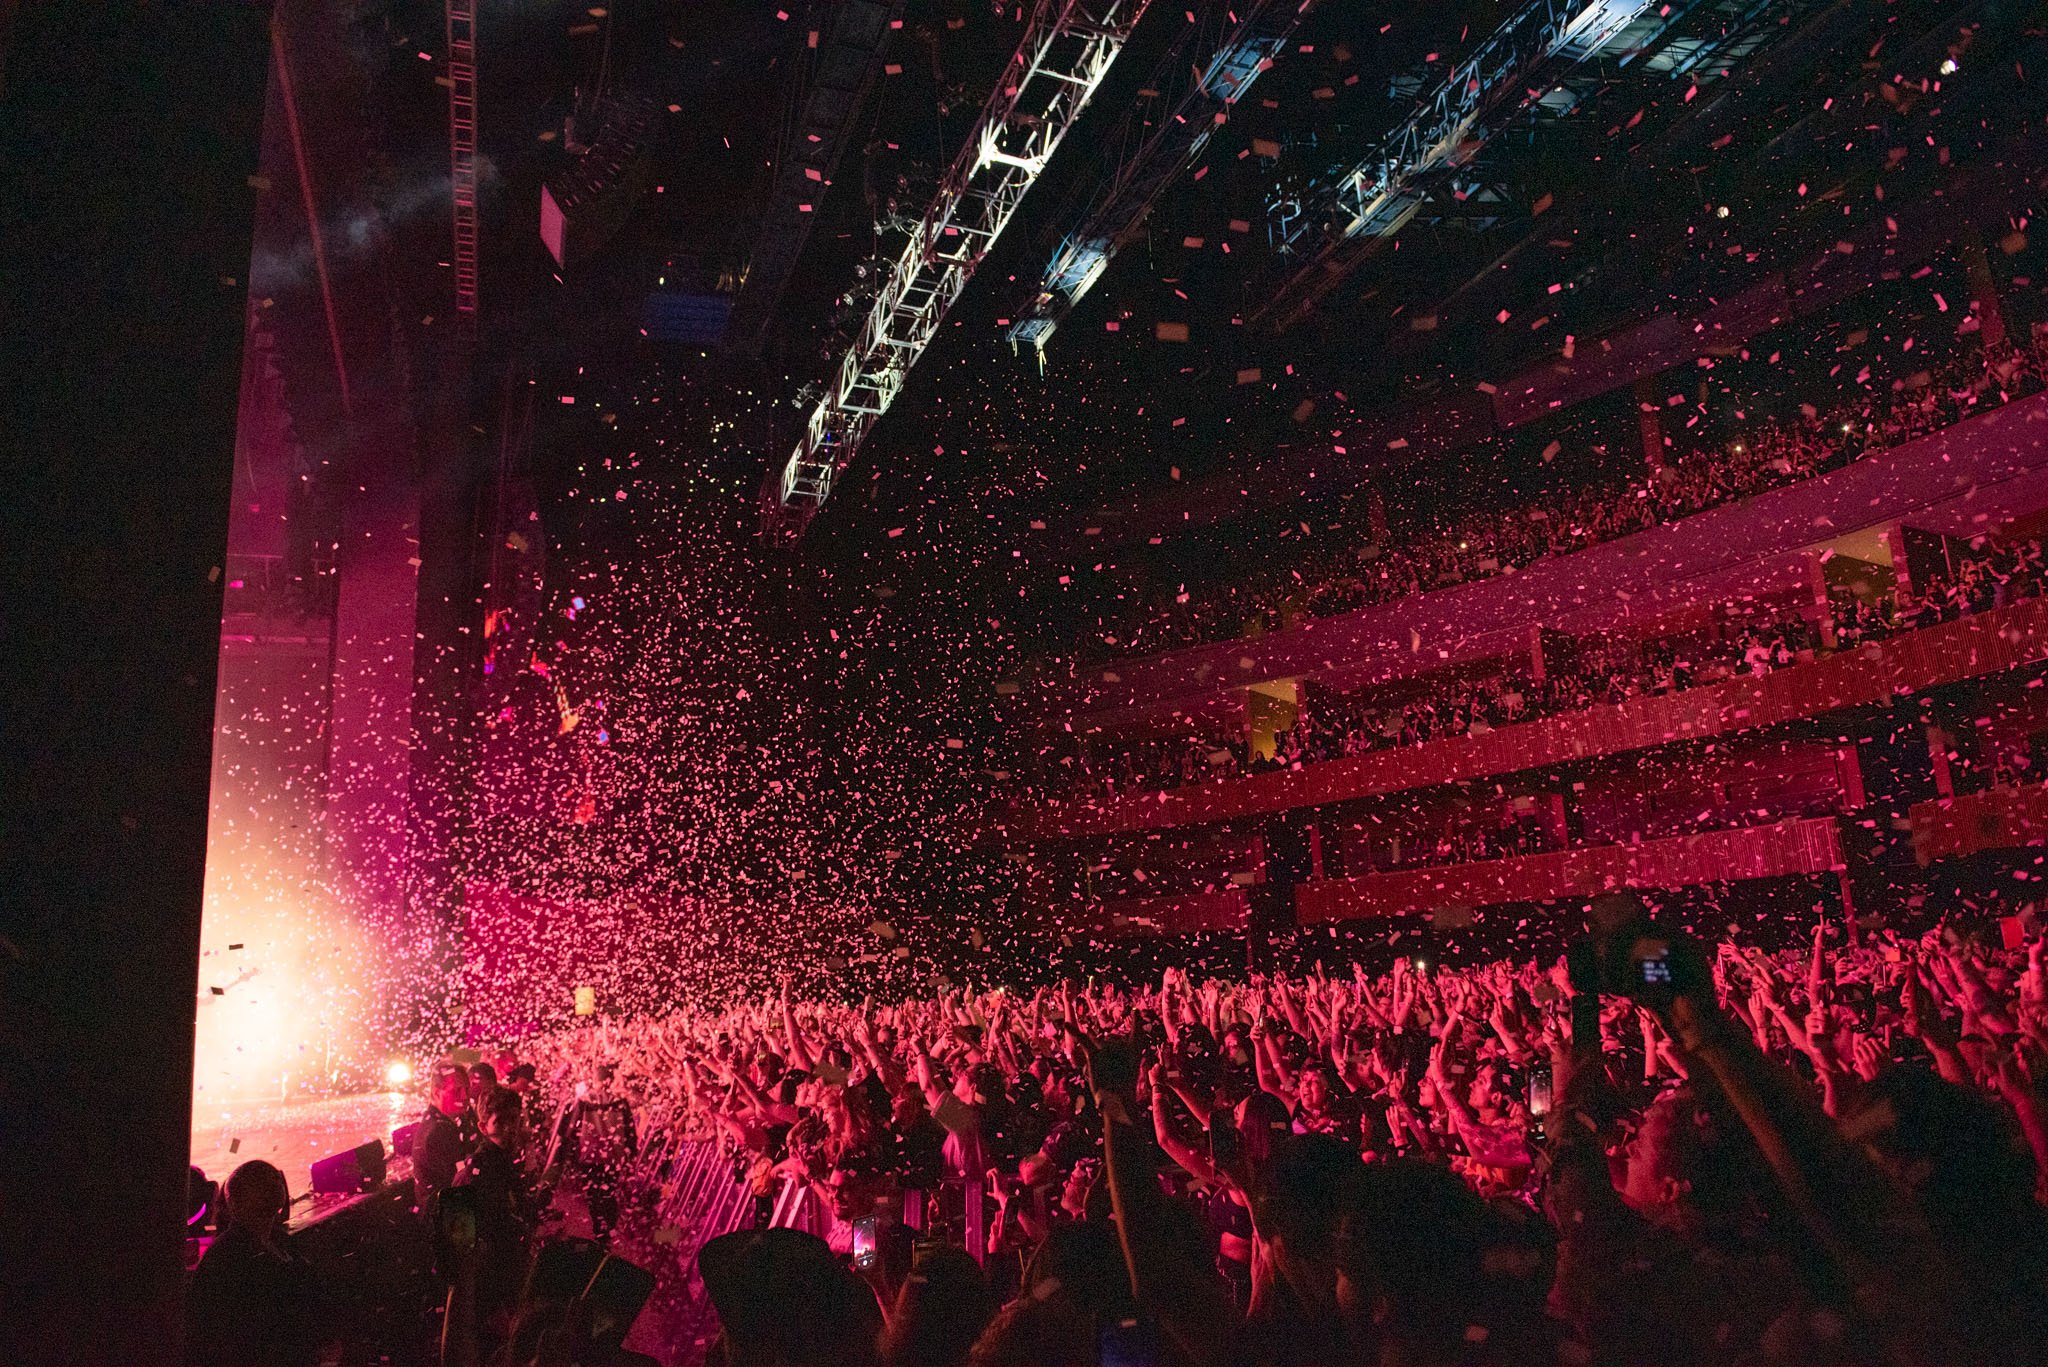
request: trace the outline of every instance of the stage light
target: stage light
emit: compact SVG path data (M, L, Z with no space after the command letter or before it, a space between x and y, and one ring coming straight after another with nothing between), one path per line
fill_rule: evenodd
M1945 76L1955 74L1959 69L1957 62L1952 58L1946 58L1939 66L1940 73Z
M1716 217L1724 219L1730 216L1731 211L1728 205L1723 204L1716 207Z
M385 1078L389 1089L394 1090L402 1089L412 1081L413 1071L409 1063L403 1060L394 1060L386 1067Z

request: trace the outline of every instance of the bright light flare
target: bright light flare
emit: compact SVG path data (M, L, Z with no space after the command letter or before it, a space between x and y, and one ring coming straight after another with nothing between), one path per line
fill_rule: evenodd
M402 1059L390 1062L385 1071L385 1079L389 1088L393 1090L401 1089L410 1084L414 1076L414 1072L410 1064Z

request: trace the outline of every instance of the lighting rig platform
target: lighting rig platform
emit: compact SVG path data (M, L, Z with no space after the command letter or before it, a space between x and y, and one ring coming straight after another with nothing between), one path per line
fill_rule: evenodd
M1020 43L960 153L944 175L936 196L888 273L866 321L837 365L779 479L779 503L800 528L830 497L836 478L857 452L876 420L889 408L948 311L1088 103L1149 5L1149 0L1039 0Z
M1229 22L1211 37L1192 24L1158 63L1147 88L1179 93L1164 116L1149 117L1143 108L1132 109L1106 143L1112 147L1135 146L1104 179L1043 270L1036 290L1006 334L1013 346L1029 342L1040 359L1051 336L1103 274L1113 256L1133 238L1158 198L1196 159L1261 73L1269 69L1318 0L1238 0L1210 6ZM1140 139L1136 130L1150 121L1151 131Z

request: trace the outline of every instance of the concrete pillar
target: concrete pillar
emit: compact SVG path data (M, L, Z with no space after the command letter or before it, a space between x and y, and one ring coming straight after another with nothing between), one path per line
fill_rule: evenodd
M1836 626L1826 582L1824 560L1819 552L1809 552L1806 558L1810 585L1813 597L1812 604L1813 619L1817 628L1822 650L1833 650L1837 644Z
M1945 727L1930 723L1925 730L1933 778L1938 796L1945 799L1956 795L1949 753L1953 743Z
M1894 576L1894 587L1897 598L1903 602L1914 594L1914 584L1908 560L1904 523L1894 520L1880 535L1890 554Z

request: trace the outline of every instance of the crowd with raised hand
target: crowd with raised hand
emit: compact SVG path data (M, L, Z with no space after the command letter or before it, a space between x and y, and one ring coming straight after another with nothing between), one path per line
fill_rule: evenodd
M1795 950L1702 945L1657 928L1626 898L1594 905L1595 931L1554 962L1509 962L1197 981L1170 971L1158 983L940 992L891 1004L780 997L603 1023L539 1040L543 1074L565 1096L599 1078L632 1103L644 1129L724 1145L759 1199L757 1224L794 1183L822 1248L846 1255L863 1221L909 1225L925 1243L980 1241L965 1266L871 1273L880 1305L873 1349L779 1343L771 1359L729 1340L729 1361L994 1363L2039 1362L2048 1329L2048 973L2033 915L1850 940L1826 926ZM946 1352L933 1357L927 1328L950 1313ZM625 1191L629 1211L656 1194Z

